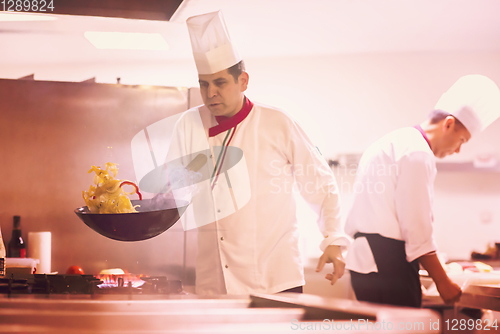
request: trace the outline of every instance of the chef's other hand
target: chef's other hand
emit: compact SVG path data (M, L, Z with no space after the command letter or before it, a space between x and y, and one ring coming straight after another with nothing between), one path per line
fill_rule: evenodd
M345 263L340 246L331 245L326 248L324 252L319 259L318 266L317 264L316 272L320 272L324 267L325 263L333 263L334 269L332 274L328 273L325 277L326 279L331 281L332 286L337 280L343 276L345 268Z
M449 279L446 279L439 282L436 282L436 286L441 297L446 304L450 304L455 303L459 301L462 293L461 287Z

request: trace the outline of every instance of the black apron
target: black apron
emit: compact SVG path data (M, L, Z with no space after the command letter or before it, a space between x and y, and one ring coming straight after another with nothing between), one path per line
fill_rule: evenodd
M351 271L351 280L352 286L358 300L401 306L417 307L421 307L422 297L421 285L419 275L419 263L417 259L410 263L406 259L405 242L381 236L380 234L370 234L357 232L353 238L366 237L373 254L378 269L378 273L373 273L363 274Z

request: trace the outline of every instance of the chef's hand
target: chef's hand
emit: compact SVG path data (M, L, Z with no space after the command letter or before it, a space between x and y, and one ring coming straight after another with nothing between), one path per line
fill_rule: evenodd
M444 280L436 282L435 283L439 293L441 297L446 304L452 304L459 301L460 297L461 297L462 291L459 285L458 285L449 279L444 279Z
M345 268L345 263L340 246L331 245L327 246L324 252L319 259L318 266L317 264L316 272L320 272L324 267L325 263L333 263L334 269L333 273L331 275L330 273L325 276L326 279L331 281L332 286L337 280L343 276Z
M439 260L435 251L433 251L418 258L420 263L432 278L435 283L439 293L444 302L448 304L456 302L459 300L462 292L460 287L452 281L450 279L447 275L440 261Z

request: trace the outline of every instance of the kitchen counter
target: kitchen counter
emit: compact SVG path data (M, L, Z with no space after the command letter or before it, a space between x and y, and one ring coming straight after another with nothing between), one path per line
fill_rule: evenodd
M494 333L500 331L500 283L498 273L467 273L458 277L451 276L452 280L461 285L463 290L460 300L455 304L451 305L445 304L439 295L423 295L423 307L432 309L440 313L442 320L442 327L443 333L468 333L472 334L483 333ZM484 326L490 326L486 330ZM429 278L422 278L425 281Z
M248 296L217 296L205 298L194 295L142 296L134 295L37 295L0 295L0 333L199 333L313 333L333 331L344 333L439 333L439 329L432 329L430 324L437 324L440 320L439 314L431 310L385 306L342 299L327 298L304 294L283 293L274 295L256 294ZM393 328L389 331L384 331L384 326ZM421 326L420 330L412 326Z

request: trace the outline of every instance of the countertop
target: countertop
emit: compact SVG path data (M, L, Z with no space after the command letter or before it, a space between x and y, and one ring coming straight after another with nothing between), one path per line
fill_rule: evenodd
M274 295L255 294L248 296L214 296L209 298L192 295L171 295L164 298L135 298L119 297L50 295L46 296L20 295L10 298L6 295L0 296L0 332L21 333L33 332L40 333L216 333L317 333L323 331L332 331L346 333L384 333L381 326L392 327L391 333L439 333L439 330L431 329L429 324L438 322L440 318L439 314L432 310L386 306L343 299L328 298L305 294L282 293ZM421 330L409 329L414 323L423 324Z

